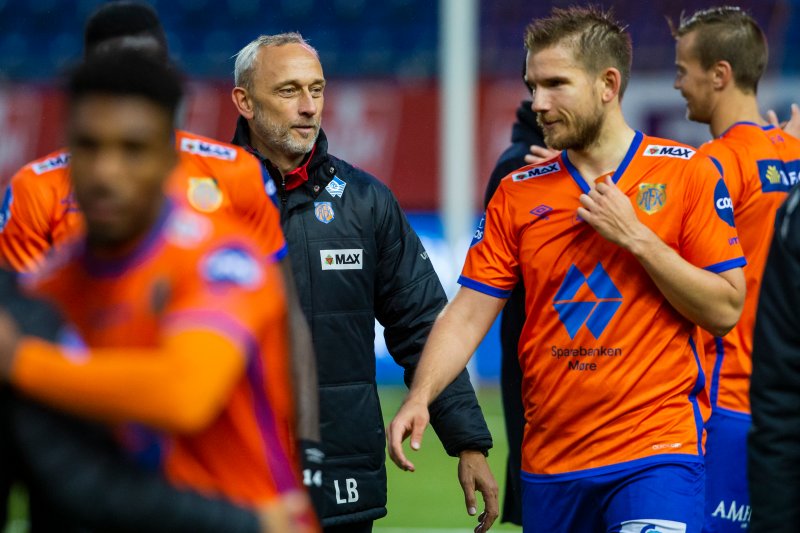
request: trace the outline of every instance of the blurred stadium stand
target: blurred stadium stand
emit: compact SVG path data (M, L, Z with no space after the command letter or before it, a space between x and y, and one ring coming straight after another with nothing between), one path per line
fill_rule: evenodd
M194 78L225 78L231 73L231 54L257 34L299 29L319 48L325 68L339 77L375 77L426 78L435 76L437 69L438 2L430 0L150 0L161 16L175 56ZM81 53L81 31L88 14L102 2L98 0L0 0L0 73L9 80L46 80ZM568 6L576 1L484 0L480 2L481 72L484 76L505 77L519 73L524 28L532 17L546 15L551 5ZM599 3L614 7L618 16L629 24L636 49L634 67L637 72L671 69L673 49L664 16L677 19L681 13L726 2L657 0L619 0ZM800 2L796 0L747 0L727 2L747 8L767 31L771 43L772 68L787 72L800 72L800 56L786 52L796 47L800 18Z

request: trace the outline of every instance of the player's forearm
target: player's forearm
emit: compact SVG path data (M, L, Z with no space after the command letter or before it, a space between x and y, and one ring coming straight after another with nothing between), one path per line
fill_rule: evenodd
M702 328L717 336L725 335L738 321L743 307L745 294L745 282L740 268L730 270L722 275L696 267L685 260L646 227L642 226L643 231L626 246L648 273L653 281L672 306L685 317Z
M415 373L407 401L417 401L428 405L435 400L445 387L453 381L465 367L472 355L504 304L506 300L485 295L462 287L451 302L446 306L435 322L424 348Z
M57 345L29 338L24 341L17 352L10 380L21 391L43 402L76 414L107 421L134 421L172 432L191 432L203 428L215 417L243 368L244 357L231 341L213 333L185 332L158 348L89 350L78 359L65 357L66 353Z

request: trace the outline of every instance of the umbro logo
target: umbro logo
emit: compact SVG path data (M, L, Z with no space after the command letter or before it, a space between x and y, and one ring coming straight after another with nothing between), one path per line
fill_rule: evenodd
M574 339L579 330L585 325L596 339L600 337L623 302L623 297L603 267L599 262L587 278L573 263L568 271L553 301L554 307L571 338ZM588 286L590 294L585 291L579 296L581 289L584 285Z

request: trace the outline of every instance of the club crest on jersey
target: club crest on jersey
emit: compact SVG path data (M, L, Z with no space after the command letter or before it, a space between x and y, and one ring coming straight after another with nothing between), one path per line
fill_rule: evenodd
M347 184L336 176L333 177L333 178L325 188L328 193L333 197L342 197L344 191Z
M680 146L648 145L641 154L650 157L669 157L689 160L695 154L695 150L685 147Z
M322 223L327 224L334 220L335 216L332 204L331 202L314 202L315 207L314 212L317 219Z
M65 167L69 164L70 154L66 152L64 152L38 163L32 165L32 169L35 174L39 175L52 170Z
M639 185L639 190L636 197L636 202L639 209L649 215L653 214L661 210L664 206L667 200L666 189L666 184L657 184L643 183Z
M211 213L217 210L223 204L223 196L216 180L210 177L190 177L187 195L190 205L197 210L204 213Z
M250 253L243 249L235 247L229 247L216 250L206 257L201 263L201 272L206 280L216 283L228 283L248 288L256 287L262 282L263 276L259 263Z
M555 161L548 164L535 167L522 172L516 173L512 175L512 179L514 182L521 181L557 172L562 169L558 161Z
M207 157L213 157L224 160L232 161L236 159L237 153L235 149L218 144L191 138L185 138L181 140L181 150L190 153Z

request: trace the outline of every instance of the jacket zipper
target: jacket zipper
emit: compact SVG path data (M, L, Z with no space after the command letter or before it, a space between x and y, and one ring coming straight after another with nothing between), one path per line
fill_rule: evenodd
M286 207L287 202L286 187L286 183L285 176L281 175L281 187L280 191L281 195L281 201L282 211L284 211Z

